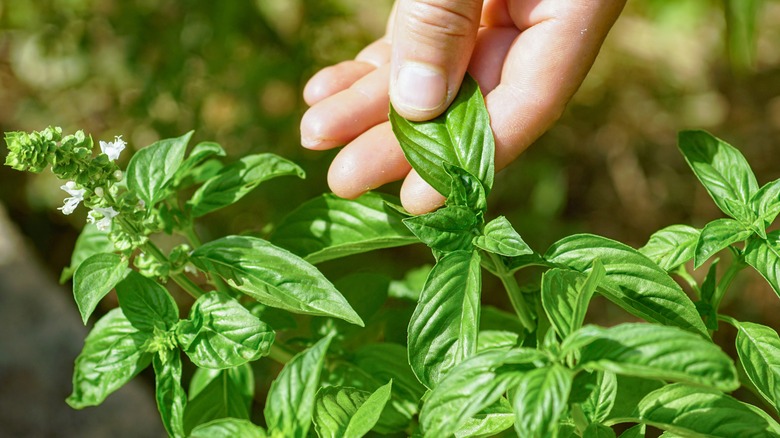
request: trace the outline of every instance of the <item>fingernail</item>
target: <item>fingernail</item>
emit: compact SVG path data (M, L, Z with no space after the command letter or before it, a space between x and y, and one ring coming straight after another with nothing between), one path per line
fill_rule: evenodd
M445 101L447 96L447 81L441 72L424 64L411 62L403 65L399 71L394 88L394 104L408 109L426 111L439 108Z
M301 138L301 144L304 148L308 148L309 149L314 148L319 145L322 141L318 138L310 137L305 137L305 136Z

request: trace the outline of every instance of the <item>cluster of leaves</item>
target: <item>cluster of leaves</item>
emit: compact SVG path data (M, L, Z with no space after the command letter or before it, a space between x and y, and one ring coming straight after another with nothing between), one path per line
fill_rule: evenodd
M304 174L295 164L270 154L251 155L225 167L219 160L223 150L215 143L200 143L185 156L189 135L161 141L139 151L128 164L126 189L144 202L138 221L115 220L113 227L145 237L118 251L114 236L86 226L63 278L73 275L74 295L85 323L103 297L115 288L120 305L97 321L76 364L73 393L67 401L75 408L96 405L152 363L157 382L156 399L165 426L170 436L307 436L312 428L321 437L362 436L369 433L467 437L496 435L513 428L522 437L616 437L615 425L624 424L622 438L644 437L647 425L664 430L664 437L780 437L780 426L766 411L728 395L742 386L754 391L773 410L780 409L780 339L773 329L720 314L719 305L739 271L751 265L780 293L780 234L766 230L780 211L780 180L759 187L745 159L736 149L704 132L683 132L679 147L694 172L729 219L718 219L701 229L678 225L662 229L640 250L603 237L586 234L564 237L542 253L531 249L504 216L487 221L487 197L493 185L494 144L482 95L473 79L468 77L448 113L430 122L411 123L391 111L390 120L409 161L430 184L448 198L444 207L427 215L409 216L392 196L371 193L350 201L326 194L296 207L266 239L245 235L224 237L202 244L193 227L196 218L233 203L268 178ZM411 270L405 278L397 281L362 269L331 282L313 265L378 249L418 243L431 247L436 264ZM583 324L595 293L648 323L629 323L607 328ZM481 305L482 270L498 277L506 289L514 314ZM268 389L262 418L252 414L253 401L259 393L255 379L265 356L285 365ZM738 365L710 339L720 320L737 328ZM179 318L180 306L162 284L170 279L194 297L187 319ZM157 232L179 235L187 242L165 253L152 242ZM520 286L514 273L530 266L541 272L538 283ZM700 286L688 270L710 260L708 273ZM728 247L733 259L720 276L717 254ZM186 391L182 383L182 367L197 367Z

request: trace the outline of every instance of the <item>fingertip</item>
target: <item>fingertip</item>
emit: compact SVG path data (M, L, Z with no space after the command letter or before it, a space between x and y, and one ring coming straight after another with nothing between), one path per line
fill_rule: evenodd
M307 105L311 106L335 94L348 88L355 82L367 74L376 69L376 66L363 61L345 61L338 64L324 68L313 75L306 84L303 91L303 97Z
M437 209L444 205L446 198L436 191L435 189L422 179L416 171L412 170L404 181L400 193L401 202L403 207L411 214L416 215L428 213Z

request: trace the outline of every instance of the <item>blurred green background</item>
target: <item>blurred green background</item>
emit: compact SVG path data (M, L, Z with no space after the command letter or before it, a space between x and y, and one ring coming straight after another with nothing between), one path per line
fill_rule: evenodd
M327 190L325 174L334 152L309 152L300 147L298 124L305 107L301 95L303 84L317 69L349 58L383 33L391 0L245 0L241 1L143 0L0 0L0 131L37 130L49 125L61 125L67 133L81 128L100 141L122 135L132 149L194 129L196 141L213 140L223 144L232 159L251 152L270 151L299 162L309 174L306 181L288 179L267 183L238 205L206 217L200 231L207 237L264 229L300 203ZM611 33L593 69L561 120L514 164L498 176L490 201L491 216L506 215L533 248L542 251L557 239L576 232L592 232L639 247L652 232L676 222L700 227L721 215L687 167L676 147L676 133L683 129L706 129L741 149L755 169L760 184L780 176L780 2L768 0L632 0ZM0 166L0 200L55 279L69 261L70 251L84 219L84 212L66 217L56 210L65 196L51 174L27 175ZM760 277L744 273L727 298L726 313L779 328L780 301ZM426 249L417 247L377 253L357 260L395 276L432 258ZM625 316L607 306L589 317L612 323ZM485 293L487 301L503 304L503 292L490 286Z

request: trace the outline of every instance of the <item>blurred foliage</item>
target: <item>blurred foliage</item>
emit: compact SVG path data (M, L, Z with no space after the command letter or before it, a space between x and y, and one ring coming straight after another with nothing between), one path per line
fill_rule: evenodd
M91 132L97 140L122 135L134 149L195 128L195 141L215 140L235 157L260 150L277 153L300 163L308 173L308 182L286 180L269 183L238 205L205 217L204 235L259 231L305 200L326 190L325 173L333 153L308 152L299 147L298 123L305 107L300 94L305 81L319 68L349 58L382 33L392 0L264 0L217 2L186 0L0 0L0 127L1 131L38 129L51 124ZM491 201L493 215L505 214L534 248L541 249L566 234L585 230L640 246L654 230L676 222L699 226L720 215L686 166L675 146L677 130L705 128L742 149L762 182L780 177L777 156L780 120L780 2L771 0L647 0L630 2L604 46L594 68L560 122L505 172L498 175ZM55 272L66 264L83 216L64 217L55 210L65 196L51 176L27 177L4 167L0 171L0 198ZM754 291L748 278L743 313L732 314L761 322L780 311L763 285ZM378 265L398 278L409 266L428 261L424 250L400 249L405 264L391 263L385 252L356 260L361 266ZM344 265L323 267L338 274ZM487 294L487 301L503 299Z

